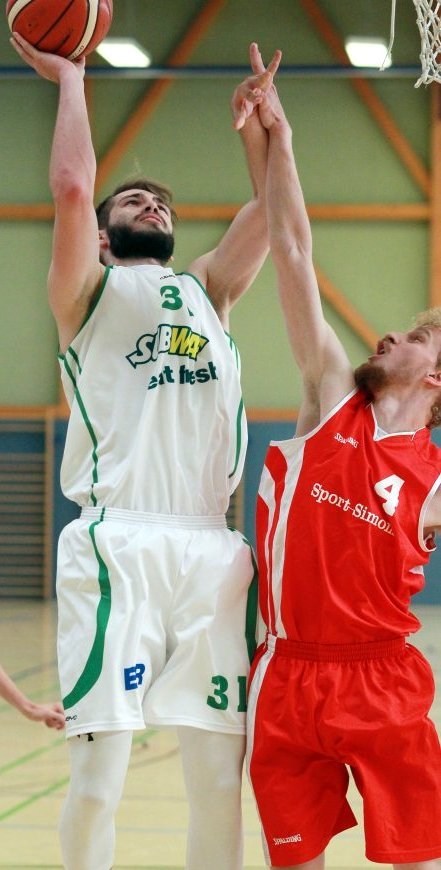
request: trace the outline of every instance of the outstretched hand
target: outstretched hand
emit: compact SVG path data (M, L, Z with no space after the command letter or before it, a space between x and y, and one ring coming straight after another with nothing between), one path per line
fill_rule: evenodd
M19 33L14 32L10 40L11 44L23 60L38 73L41 77L53 82L58 83L65 69L75 68L80 76L83 77L85 69L85 58L71 61L58 55L40 51L30 44Z
M63 729L65 726L65 718L63 705L59 702L48 704L39 704L31 703L24 713L31 721L39 721L44 723L47 727L59 730Z
M234 129L238 130L242 129L247 120L256 108L261 106L267 117L266 119L268 123L264 123L265 114L261 119L264 126L270 126L270 115L274 121L275 113L275 103L267 99L274 90L273 80L279 66L282 55L281 50L276 50L268 66L264 65L257 43L252 43L250 47L250 61L253 75L247 77L234 91L231 103Z

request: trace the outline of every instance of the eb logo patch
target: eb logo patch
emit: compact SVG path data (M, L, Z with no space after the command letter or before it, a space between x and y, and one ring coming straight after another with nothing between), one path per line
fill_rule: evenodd
M131 667L124 669L124 679L125 689L128 691L138 688L138 686L142 685L144 673L145 673L145 665L141 663L137 663L137 664Z

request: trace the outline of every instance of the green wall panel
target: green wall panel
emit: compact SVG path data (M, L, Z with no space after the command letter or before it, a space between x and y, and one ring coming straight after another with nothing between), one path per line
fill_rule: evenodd
M2 274L0 288L1 312L0 331L1 339L0 392L0 405L36 405L57 402L57 342L54 322L48 310L46 288L46 274L49 261L51 233L48 225L8 224L1 227L2 251Z
M279 78L279 87L292 127L297 160L307 203L420 203L424 196L345 78ZM251 190L239 137L231 128L230 98L238 76L176 79L105 183L104 194L124 177L140 171L171 184L176 202L217 204L246 202ZM429 240L426 223L342 223L314 221L313 228L315 260L373 328L382 334L391 327L406 328L414 313L427 305ZM56 331L46 303L46 276L50 258L51 230L49 223L0 221L0 249L2 266L0 335L2 351L0 371L0 404L53 403L57 398ZM284 51L283 64L335 64L334 58L302 10L299 0L229 0L190 57L190 64L236 66L247 64L249 42L257 39L266 60L278 46ZM2 114L0 203L49 203L48 166L58 89L50 83L31 78L3 78L0 103ZM247 404L258 407L286 407L299 402L300 387L278 304L273 266L268 261L248 295L232 312L231 329L242 351L244 392ZM162 5L149 0L115 0L114 36L133 35L151 51L154 65L163 65L203 5L202 0L168 0ZM370 82L424 164L430 161L430 88L415 90L412 78L392 79L385 76ZM94 80L92 91L92 127L98 156L103 155L151 85L150 80ZM321 5L339 33L389 36L390 3L385 0L321 0ZM178 225L175 266L179 270L218 242L227 225L219 222L182 222ZM413 2L405 0L397 8L394 62L417 65L420 47ZM366 356L367 348L326 304L325 312L343 340L354 366ZM21 62L10 46L5 17L0 18L0 67L21 66ZM88 61L92 66L105 65L95 54Z

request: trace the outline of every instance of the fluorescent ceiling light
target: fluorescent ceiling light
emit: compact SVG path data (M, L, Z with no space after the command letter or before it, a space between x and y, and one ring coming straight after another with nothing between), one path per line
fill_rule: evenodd
M126 38L106 38L99 44L95 50L101 56L110 64L115 67L130 67L145 68L151 65L151 59L148 53L134 40Z
M374 37L348 37L345 43L345 49L353 66L362 67L373 67L380 68L384 63L384 68L390 67L392 62L390 55L385 62L388 46L382 39Z

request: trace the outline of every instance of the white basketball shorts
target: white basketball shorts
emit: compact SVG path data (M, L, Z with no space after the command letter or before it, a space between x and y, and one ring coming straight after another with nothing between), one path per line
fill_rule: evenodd
M145 727L186 725L213 731L241 734L245 732L246 684L250 659L254 653L257 603L257 582L251 548L238 531L227 529L224 517L174 517L138 513L111 508L84 508L81 517L64 528L59 540L57 590L58 604L58 657L61 688L65 710L67 737L88 732L141 729Z

